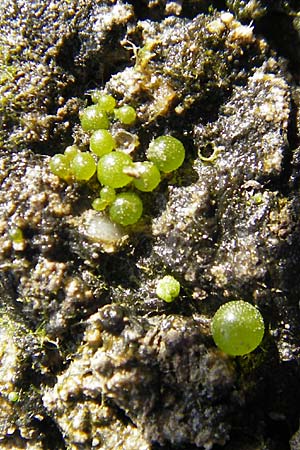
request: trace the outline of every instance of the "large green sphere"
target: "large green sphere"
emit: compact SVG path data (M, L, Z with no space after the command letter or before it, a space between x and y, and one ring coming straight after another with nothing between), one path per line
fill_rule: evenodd
M86 181L88 180L95 174L96 170L96 164L91 154L86 152L81 152L75 155L75 156L70 163L70 167L73 174L76 179L77 180Z
M115 200L111 205L109 210L109 214L112 221L119 224L124 226L131 225L137 222L140 218L142 214L143 209L143 205L141 200L139 196L132 192L125 192L117 195Z
M148 149L146 153L147 158L155 164L161 172L168 173L173 171L179 168L182 164L184 160L185 156L185 149L182 143L177 139L171 136L165 135L167 136L161 136L153 140L150 144Z
M264 333L264 323L263 318L258 309L249 303L241 300L239 301L232 301L225 304L220 307L215 314L212 320L211 329L213 338L217 346L226 353L233 356L244 355L251 352L261 343Z
M70 163L77 154L81 153L79 147L78 149L77 145L70 145L72 146L67 146L64 151L64 155L68 162L70 165Z
M122 124L128 125L133 124L136 119L136 112L134 108L128 105L123 105L123 106L119 108L114 110L115 118L119 120Z
M138 190L146 192L150 192L154 190L159 184L161 179L160 173L156 165L149 161L145 161L141 162L133 163L137 171L138 176L134 179L133 183Z
M109 126L109 121L106 112L101 109L98 105L92 105L85 108L80 114L80 118L81 126L84 131L91 132L95 131L99 129L107 129Z
M91 151L99 157L101 157L109 153L115 148L116 144L114 139L111 133L108 130L102 129L101 129L94 131L90 139L90 143L89 146Z
M109 113L112 113L116 105L116 101L111 95L107 94L104 93L98 90L94 90L91 95L92 101L98 105L100 109Z
M126 169L132 168L132 161L130 157L126 154L118 151L114 151L109 153L105 155L99 160L97 170L97 174L99 182L104 186L108 186L114 188L120 188L125 186L132 181L132 177L126 174Z
M56 154L50 159L49 164L51 172L57 176L62 179L68 179L71 175L69 164L69 161L65 155L61 154Z

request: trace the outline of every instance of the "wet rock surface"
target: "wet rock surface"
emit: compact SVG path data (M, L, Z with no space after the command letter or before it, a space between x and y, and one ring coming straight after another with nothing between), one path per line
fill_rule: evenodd
M238 400L234 391L234 373L233 362L228 358L221 357L216 349L207 350L208 338L208 324L201 318L186 318L172 315L155 317L151 319L131 317L131 313L124 308L107 305L89 319L83 345L78 351L78 356L63 375L59 376L55 388L46 392L43 398L47 409L53 412L72 445L82 441L86 446L91 436L85 430L84 423L78 427L77 416L85 404L94 403L93 420L103 413L101 406L95 404L100 395L106 396L107 410L112 415L115 410L129 419L126 429L133 426L137 435L137 442L123 444L124 448L135 448L140 439L142 448L149 448L149 442L153 441L160 444L171 443L178 446L187 443L194 443L200 447L204 445L210 447L213 442L223 443L227 440L230 405ZM103 448L103 444L113 449L113 444L104 444L103 430L95 425L95 448ZM69 401L69 409L65 408L65 400Z
M299 74L296 69L297 51L292 59L292 35L288 33L283 49L277 45L264 19L279 16L297 34L296 2L214 2L198 1L84 2L2 2L0 6L1 45L0 52L0 238L1 356L0 448L53 449L184 449L297 450L299 446L299 325L300 263L299 214ZM64 183L49 171L49 156L62 150L74 140L86 149L87 137L79 127L78 110L89 103L88 91L99 86L122 102L135 106L138 119L125 139L138 136L139 146L134 145L133 158L143 159L150 139L168 133L184 142L187 159L177 172L165 176L156 191L143 194L144 214L138 225L121 229L111 226L107 218L91 211L91 202L99 185L93 179L88 183ZM260 347L249 356L232 358L217 350L210 334L210 320L220 304L241 298L256 305L263 315L267 332ZM156 282L169 273L181 282L180 296L170 305L156 296Z

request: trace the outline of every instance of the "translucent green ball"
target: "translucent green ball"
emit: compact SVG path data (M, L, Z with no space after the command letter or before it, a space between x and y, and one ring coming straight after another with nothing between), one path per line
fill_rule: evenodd
M85 153L81 152L75 155L75 156L70 163L70 167L73 174L77 181L78 180L83 180L87 181L88 180L93 176L96 171L96 164L93 157L90 153Z
M67 159L69 163L72 161L75 156L76 155L80 153L80 149L75 145L72 145L65 148L64 155Z
M230 355L244 355L253 351L261 343L264 333L264 323L263 318L258 309L249 303L241 300L239 301L233 301L223 304L217 311L212 319L211 328L213 338L216 344L221 350Z
M104 93L98 90L92 92L91 96L93 103L95 103L104 111L109 112L107 113L112 113L116 105L116 101L113 96Z
M137 222L140 218L142 214L143 210L143 205L140 197L136 194L132 192L125 192L117 195L115 200L111 205L109 210L109 214L112 221L119 224L124 226L131 225Z
M92 203L92 208L97 211L101 211L105 210L107 206L111 204L115 199L116 198L116 194L115 189L112 188L108 186L104 186L100 191L99 196L100 194L100 197L95 199Z
M106 112L101 109L98 105L91 105L86 108L81 112L80 117L81 126L84 131L90 132L95 131L99 129L107 129L109 126L109 121Z
M125 173L126 169L132 167L132 161L130 157L126 153L115 151L103 156L99 161L97 169L97 174L99 182L104 185L114 188L118 188L123 187L130 183L133 178Z
M100 198L96 198L92 203L92 208L97 211L101 211L105 210L108 205L108 204L105 200Z
M65 155L61 154L56 154L50 159L49 164L49 165L51 172L57 176L62 179L66 179L70 177L71 173L68 159Z
M100 129L95 131L92 135L90 139L90 144L89 146L91 151L99 157L101 157L109 153L115 148L116 144L114 139L112 135L108 130L104 129Z
M134 179L134 184L137 189L144 192L150 192L154 190L159 184L161 179L160 173L158 169L154 163L147 161L142 162L138 162L134 164L135 168L137 172L137 178Z
M169 303L173 301L179 295L180 291L180 284L173 276L167 275L157 282L156 293L158 297Z
M100 198L107 202L107 204L108 204L112 203L115 199L116 198L116 194L115 189L109 186L104 186L100 191L99 196L100 194Z
M18 243L23 242L24 240L23 230L18 227L13 227L13 228L9 230L9 237L13 242Z
M167 136L161 136L153 140L150 144L148 149L146 153L147 158L151 161L157 166L159 170L165 173L171 172L175 170L181 166L184 160L185 156L185 149L182 143L177 139L171 136L165 135Z
M136 110L131 106L127 105L123 105L123 106L119 108L114 110L115 118L119 120L122 124L128 125L133 124L136 119Z

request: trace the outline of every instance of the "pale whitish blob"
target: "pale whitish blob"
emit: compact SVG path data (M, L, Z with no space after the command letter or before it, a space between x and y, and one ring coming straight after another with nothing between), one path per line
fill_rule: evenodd
M226 25L227 25L227 26L231 24L234 19L234 18L233 14L232 14L228 12L223 12L225 13L222 13L220 17L222 22Z
M87 236L96 241L106 244L114 244L121 240L125 235L124 230L119 226L111 221L107 216L100 214L94 213L96 214L90 213L86 219L85 226L85 231Z
M214 20L207 25L207 30L211 33L218 35L220 35L225 31L226 27L224 23L219 19L215 19L217 20Z
M115 251L116 248L126 240L127 235L123 228L110 220L106 215L99 213L95 211L90 210L86 212L84 220L84 234L90 239L101 244L104 250L109 253Z
M245 45L254 42L253 27L244 25L239 25L229 33L228 37L229 41L235 41Z

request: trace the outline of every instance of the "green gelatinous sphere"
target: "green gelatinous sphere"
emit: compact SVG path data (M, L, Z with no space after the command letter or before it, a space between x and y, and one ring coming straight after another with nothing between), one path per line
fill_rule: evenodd
M15 402L19 401L20 396L18 392L17 391L13 391L8 394L8 399L9 401L14 403Z
M153 140L150 144L148 149L146 153L147 158L151 161L157 166L159 170L165 173L171 172L175 170L181 166L184 160L185 156L185 149L182 143L177 139L171 136L165 135L167 136L161 136Z
M150 192L154 190L159 184L161 179L160 173L158 169L154 163L147 161L141 162L134 163L135 168L137 173L137 177L133 181L136 188L141 191L146 192Z
M116 144L114 139L111 133L107 130L103 129L100 129L95 131L92 135L90 139L90 150L99 157L101 157L109 153L115 148Z
M108 205L108 204L105 200L100 198L96 198L92 203L92 208L97 211L103 211Z
M13 228L9 230L9 235L10 239L15 243L18 243L23 242L24 238L23 231L18 227L13 227Z
M129 125L134 123L136 119L136 111L132 106L128 105L123 105L123 106L119 108L114 110L115 118L119 120L122 124Z
M87 132L91 132L95 131L99 129L107 129L109 126L109 121L106 112L101 109L98 105L93 105L89 106L82 111L80 115L80 120L82 129Z
M115 200L116 196L116 194L115 189L109 186L104 186L100 191L100 198L109 204L113 202Z
M116 105L116 101L114 97L108 94L106 94L98 90L97 90L93 92L92 92L91 96L93 103L97 104L102 110L108 112L108 113L112 113Z
M143 205L140 197L136 194L132 192L125 192L117 195L115 200L111 205L109 210L109 214L112 221L119 224L124 226L131 225L137 222L140 218L142 214L143 210Z
M99 182L104 186L108 186L114 188L118 188L123 187L130 183L133 178L125 173L126 169L132 167L132 161L130 157L126 153L115 151L103 156L98 163L97 174Z
M264 323L263 318L258 309L249 303L241 300L239 301L232 301L225 304L220 307L215 314L212 320L211 328L213 338L216 344L221 350L230 355L244 355L252 351L261 343L264 333Z
M77 154L70 163L70 167L73 174L77 181L78 180L83 181L83 180L87 181L88 180L93 176L96 171L96 164L93 157L90 153L86 153L80 152L82 153Z
M78 145L72 145L65 148L64 155L67 159L69 163L75 156L76 155L80 153L80 149L76 146Z
M158 297L169 303L173 301L179 295L180 291L180 284L173 276L167 275L157 282L156 293Z
M52 173L63 179L68 179L71 175L70 167L68 158L65 155L61 154L56 154L50 159L49 164L50 169Z

